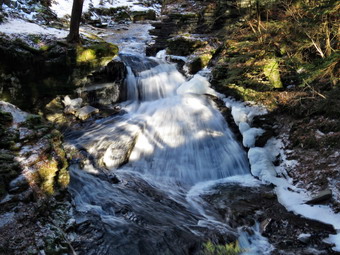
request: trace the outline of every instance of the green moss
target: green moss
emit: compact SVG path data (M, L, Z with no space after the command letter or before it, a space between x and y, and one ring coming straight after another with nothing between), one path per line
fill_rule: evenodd
M263 71L265 75L269 80L272 87L275 88L282 88L283 86L281 81L279 65L278 60L275 58L270 58L272 59L267 59L265 64L263 68Z
M50 195L54 194L55 190L55 184L54 180L58 171L58 165L57 161L53 158L51 160L41 161L39 167L38 172L40 188L43 192L49 195Z
M12 113L4 112L0 110L0 125L8 125L12 123L13 119L12 115L10 114Z
M187 56L194 52L196 49L201 48L207 45L207 42L201 40L188 37L181 36L181 37L174 38L170 40L169 41L167 52L169 54L183 56Z
M39 126L43 125L43 120L41 116L39 115L31 114L27 116L26 120L22 125L27 127L31 129L35 129L41 127Z
M96 54L94 50L92 49L86 49L79 47L77 51L77 63L84 63L92 61L96 59Z
M204 54L195 58L189 65L190 72L191 74L195 74L196 73L202 69L207 66L212 57L212 55L210 54Z
M103 66L115 56L116 56L118 52L118 48L116 45L104 42L98 42L100 43L91 44L87 46L83 47L84 46L78 46L76 50L76 56L77 54L76 60L77 64L88 64L96 66Z
M70 181L70 177L69 173L66 168L63 168L63 169L59 171L58 179L58 183L59 187L62 187L60 188L64 189L69 185Z
M237 255L242 253L243 251L244 253L244 249L240 248L238 242L224 245L218 245L214 244L210 241L208 241L208 242L204 244L204 255Z

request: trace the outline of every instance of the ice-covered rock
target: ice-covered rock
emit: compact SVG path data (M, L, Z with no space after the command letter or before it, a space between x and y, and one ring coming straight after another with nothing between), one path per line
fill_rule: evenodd
M214 90L210 88L210 84L208 80L204 77L198 74L197 74L193 76L193 78L188 81L183 83L178 89L177 87L177 94L185 94L189 93L200 94L209 94L215 96L217 96L217 94Z
M77 110L76 109L75 116L77 117L81 120L85 120L87 119L93 114L99 113L99 109L96 108L91 106L85 106L81 108Z
M64 112L68 114L75 114L78 109L80 109L83 101L82 98L71 99L69 96L65 96L64 100L61 102L63 102L65 107Z
M256 139L257 137L262 135L265 131L263 129L259 128L250 128L248 129L242 133L243 139L243 145L246 147L250 148L255 146Z
M248 152L248 156L251 167L251 172L254 176L258 177L262 180L265 181L269 181L274 177L276 176L276 171L271 159L268 156L268 152L265 148L255 147L254 148L250 148Z
M13 118L13 124L16 125L25 121L28 115L26 112L24 112L14 105L3 101L0 101L0 109L1 111L11 113L11 114Z

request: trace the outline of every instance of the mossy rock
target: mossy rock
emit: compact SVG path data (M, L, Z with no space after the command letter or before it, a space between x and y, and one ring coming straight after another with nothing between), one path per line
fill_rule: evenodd
M150 10L146 11L140 11L132 12L133 21L135 22L137 21L152 20L156 20L156 14L154 10Z
M0 110L0 125L10 125L12 123L13 119L12 115L10 114L12 113L4 112Z
M187 56L193 53L196 49L201 48L207 45L207 42L202 40L189 37L188 37L180 36L182 37L177 37L169 40L168 43L167 53L171 55L186 56Z
M211 60L212 56L211 54L204 54L197 57L192 61L189 64L189 70L190 74L195 74L201 70L208 65L209 61Z
M26 127L28 128L33 129L35 128L35 127L43 124L43 120L41 116L39 115L31 114L27 116L26 121L21 125Z
M15 130L4 129L3 131L3 135L0 138L0 148L4 148L7 149L14 145L18 142L19 142L19 133Z
M283 87L280 74L280 69L278 60L275 58L270 58L265 61L265 65L263 67L263 71L265 75L268 79L270 83L273 88L281 88Z
M85 46L78 46L76 49L76 55L77 53L76 61L78 65L89 65L94 68L102 67L108 64L112 59L114 57L118 54L118 48L116 45L105 42L98 42L100 43L96 43Z
M36 112L47 104L52 99L59 95L71 94L79 86L84 85L90 82L87 77L93 72L97 71L103 67L117 55L118 51L118 46L96 39L97 41L84 40L84 45L77 47L61 41L50 41L42 36L35 36L28 40L29 42L36 41L45 43L48 47L45 49L33 48L26 42L22 40L13 40L8 37L0 37L0 71L3 75L0 76L0 97L6 101L14 104L25 110Z
M42 192L49 195L53 195L55 191L55 180L58 170L58 165L57 161L53 158L50 160L45 160L38 163L38 170L36 174L34 179L38 184Z

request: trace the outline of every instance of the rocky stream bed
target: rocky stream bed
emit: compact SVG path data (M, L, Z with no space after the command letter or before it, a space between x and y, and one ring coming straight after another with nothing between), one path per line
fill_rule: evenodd
M142 106L138 114L151 114L145 123L141 117L133 119L134 111L138 112L138 107L131 103L131 79L144 80L143 71L156 67L161 58L171 63L169 80L184 81L173 69L174 65L187 78L193 78L196 73L209 78L214 89L229 96L218 81L225 78L220 66L222 53L226 50L222 40L220 26L237 15L228 1L178 1L173 3L164 3L161 20L157 21L143 21L147 18L136 18L135 23L125 22L106 28L98 27L104 19L83 26L83 33L88 35L82 47L74 47L49 36L20 36L12 37L1 33L0 83L2 99L20 106L25 112L8 102L0 101L0 254L210 254L204 247L209 240L218 245L237 242L244 246L242 254L340 254L328 240L329 236L338 234L334 225L304 217L290 208L284 206L278 193L277 186L254 173L251 160L246 162L249 173L242 178L227 177L224 181L210 182L201 186L158 181L139 171L138 159L129 159L131 155L144 155L147 160L141 162L150 168L157 166L156 172L165 172L169 164L153 162L148 153L138 152L137 136L157 147L168 148L159 131L150 128L151 122L159 117L156 110L167 113L167 105L154 103L154 109L145 111L148 107L141 98L148 92L139 92L137 98ZM255 115L249 109L257 106L250 103L244 104L247 129L242 129L236 107L221 94L214 92L189 102L206 103L213 109L218 109L232 131L235 142L245 154L256 148L264 149L274 138L282 141L280 151L270 159L270 165L276 172L274 176L278 180L288 180L293 186L292 194L306 191L308 198L302 203L312 207L326 206L332 209L331 214L338 218L340 205L339 180L339 119L335 110L321 116L323 103L300 109L285 107ZM274 91L276 99L283 101L291 96L290 91ZM163 131L176 118L170 114L159 123ZM145 53L154 56L158 53L158 59L152 59L136 64ZM245 132L251 129L257 133L251 142L245 139ZM212 129L207 133L216 140L220 139L220 132ZM302 118L307 109L315 113L312 118ZM203 120L205 115L193 112L191 117ZM190 105L172 111L192 110ZM169 139L168 144L180 141L179 134L176 141ZM168 152L175 156L176 148ZM184 124L190 117L181 119ZM178 154L177 165L182 160ZM110 148L110 159L106 155ZM339 103L334 95L334 103ZM149 82L158 83L150 78ZM108 134L100 137L104 131ZM130 57L137 52L137 57Z

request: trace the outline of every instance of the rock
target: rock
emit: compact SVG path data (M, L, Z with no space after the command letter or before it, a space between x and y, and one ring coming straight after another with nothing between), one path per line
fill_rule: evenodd
M57 97L50 101L45 107L45 109L46 113L50 113L63 112L64 107L63 105L63 101L61 97L62 96L57 96Z
M264 147L269 139L273 137L275 135L273 131L274 130L264 130L266 131L262 134L256 137L255 146L256 147Z
M107 177L109 178L111 183L116 184L120 183L120 181L118 177L114 174L111 174Z
M319 204L328 200L332 198L332 191L330 189L326 189L322 191L321 191L315 196L310 200L305 203L307 204Z
M28 186L28 181L26 177L22 174L20 175L9 183L9 192L14 193L21 192L27 189L29 185Z
M32 130L25 127L20 127L19 130L19 137L20 141L24 141L26 140L33 139L35 136L35 132Z
M260 223L260 229L261 233L265 233L269 231L268 230L272 221L272 219L270 218L268 218L264 220Z
M208 65L209 61L211 60L212 56L211 54L203 54L196 57L191 61L188 63L189 69L189 73L191 74L195 74L201 70Z
M203 47L207 45L207 42L203 40L197 38L181 36L179 36L173 38L169 40L168 45L167 53L171 55L187 56L191 54L197 49Z
M120 97L122 94L122 92L119 84L118 84L110 82L108 83L96 84L82 88L77 90L78 95L87 103L94 105L102 105L100 106L110 105L120 101Z
M99 113L99 109L96 108L91 106L85 106L79 109L75 112L75 116L81 120L85 120L89 118L93 114Z
M10 113L2 111L0 111L0 125L10 125L12 123L13 119L12 115Z
M298 240L303 243L308 243L310 241L311 235L312 234L307 234L303 233L298 236Z
M122 141L116 142L112 142L107 148L100 161L101 161L106 168L110 169L114 169L122 165L127 162L128 162L129 157L134 146L137 138L137 135L133 135Z
M27 113L20 110L19 108L14 105L7 102L1 101L0 102L0 109L2 112L6 112L11 114L12 115L12 119L14 124L18 124L23 122L27 120L26 119L28 115ZM6 116L7 120L9 119L8 115Z
M27 127L31 129L36 129L34 128L38 127L43 124L43 120L41 116L40 115L30 114L29 114L26 119L24 123L22 125Z
M149 10L145 11L138 11L132 12L132 16L133 22L139 21L150 20L156 20L156 14L154 10Z

